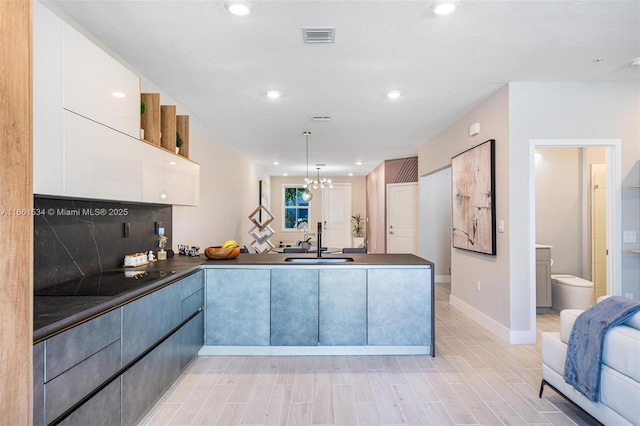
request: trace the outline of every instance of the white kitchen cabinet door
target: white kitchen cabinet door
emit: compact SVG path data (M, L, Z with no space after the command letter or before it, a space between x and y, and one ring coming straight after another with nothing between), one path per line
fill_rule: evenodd
M33 193L41 195L63 195L64 190L63 179L63 155L62 80L63 58L62 50L63 30L63 22L48 9L38 2L33 2Z
M137 76L77 31L65 23L64 28L64 94L63 105L66 109L136 138L140 137L140 82ZM117 94L125 95L119 98Z
M167 194L167 200L169 204L195 206L199 205L199 165L177 155L170 154L165 152L165 182Z
M140 141L142 152L142 201L152 203L165 204L169 204L167 192L165 184L165 158L166 152L160 149Z
M73 113L65 111L64 116L65 144L64 155L65 159L64 166L65 195L71 197L126 201L142 201L142 180L143 156L142 145L140 141Z

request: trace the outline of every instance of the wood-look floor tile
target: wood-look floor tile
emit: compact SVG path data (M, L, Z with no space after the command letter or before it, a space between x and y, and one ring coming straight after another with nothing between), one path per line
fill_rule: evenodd
M226 403L216 423L216 425L221 426L233 426L240 425L241 419L243 418L244 412L247 406L247 403Z
M420 425L429 424L429 420L416 394L411 385L392 385L393 389L404 417L407 423L413 425Z
M382 425L382 419L377 406L375 403L365 402L356 402L356 409L358 417L359 424L363 426L375 426Z
M163 426L168 425L171 419L175 414L179 408L180 404L162 403L155 412L150 418L146 424L150 426Z
M384 370L370 370L369 375L374 393L378 410L384 424L401 424L405 422L403 414L400 408L391 384L390 384L388 379Z
M334 424L335 422L334 416L333 393L330 370L316 370L314 375L313 390L312 424Z
M358 425L358 415L353 390L351 385L337 384L332 385L332 394L335 417L335 425Z
M456 424L451 417L448 412L443 403L439 402L428 402L422 404L424 410L427 415L431 425L445 426L446 425L454 425Z
M488 404L496 415L503 423L504 425L511 426L518 426L527 425L527 422L521 417L518 414L508 403L504 402L489 402Z
M229 395L233 388L233 385L216 385L213 389L195 417L191 425L215 425L229 397Z
M300 426L311 425L312 417L312 403L302 402L292 402L290 406L288 419L287 422L288 425L298 425Z
M288 404L287 397L290 397L290 393L287 392L287 385L274 385L273 389L267 410L264 422L265 425L278 425L285 424L288 416Z
M202 376L187 397L169 423L172 425L190 425L192 422L212 391L216 386L220 378L219 374L207 374Z
M463 383L461 384L452 384L451 386L456 393L463 401L475 419L482 425L496 425L500 424L500 421L487 404L473 388L470 384Z

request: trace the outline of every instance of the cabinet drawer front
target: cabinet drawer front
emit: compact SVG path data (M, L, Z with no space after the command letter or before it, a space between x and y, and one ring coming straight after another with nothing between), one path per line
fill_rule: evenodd
M318 346L318 270L290 270L271 270L271 345L278 346Z
M181 321L183 321L196 311L204 306L204 290L201 290L181 301Z
M366 312L367 278L365 269L354 270L320 270L319 281L319 345L366 345Z
M93 319L46 340L46 376L45 381L50 381L67 370L116 341L120 339L121 325L121 312L119 308Z
M45 385L46 405L46 419L48 424L85 396L120 369L120 353L121 349L120 341L117 341L82 362L49 382Z
M430 269L373 269L368 271L368 345L399 345L406 346L417 345L422 346L431 344L431 282Z
M123 332L122 336L123 354L123 366L129 362L167 334L180 323L180 284L173 284L123 306Z
M204 271L200 271L187 277L180 281L181 289L181 295L180 299L183 300L200 290L204 289Z
M121 416L120 403L121 399L120 384L120 379L117 379L79 408L60 424L64 426L84 426L88 425L95 426L108 426L119 425Z
M235 345L246 346L250 345L269 346L270 322L270 274L268 270L240 269L236 270L224 269L212 269L207 271L206 307L205 311L207 324L205 340L208 345Z

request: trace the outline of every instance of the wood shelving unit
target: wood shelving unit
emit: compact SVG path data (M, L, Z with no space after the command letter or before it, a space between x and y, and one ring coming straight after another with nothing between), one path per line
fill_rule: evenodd
M160 146L161 141L160 137L161 125L160 127L161 118L160 97L160 93L141 93L141 101L145 103L145 113L141 115L141 127L144 131L144 140L155 146Z
M179 133L183 143L178 154L189 160L189 115L176 115L176 105L161 105L159 93L141 93L141 101L145 103L145 113L141 115L141 127L144 131L144 138L141 138L142 141L169 152L175 155L177 135Z
M189 115L176 115L176 131L180 136L183 142L182 146L180 147L179 154L187 158L189 157Z
M161 105L161 145L162 147L175 153L176 143L176 105Z

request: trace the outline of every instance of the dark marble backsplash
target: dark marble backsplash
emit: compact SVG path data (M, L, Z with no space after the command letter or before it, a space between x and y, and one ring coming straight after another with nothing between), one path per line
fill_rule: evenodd
M155 222L161 222L168 240L167 247L172 247L172 207L163 205L137 204L113 202L46 198L34 197L35 214L34 219L34 289L37 290L51 285L108 270L121 267L126 254L152 250L156 255L158 248L158 237L155 233ZM124 237L125 222L130 224L130 232L128 237Z

